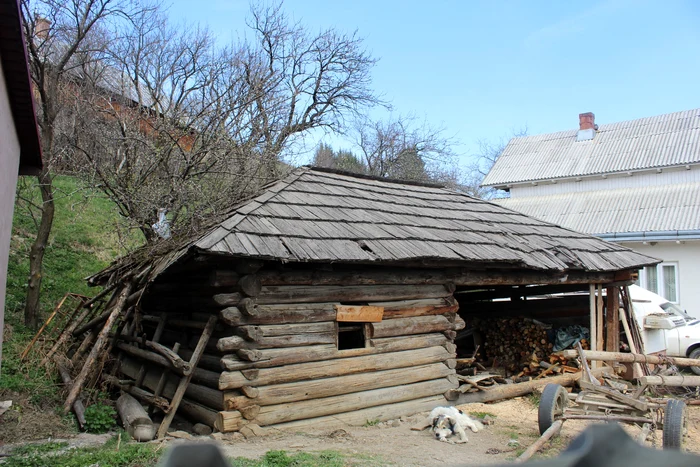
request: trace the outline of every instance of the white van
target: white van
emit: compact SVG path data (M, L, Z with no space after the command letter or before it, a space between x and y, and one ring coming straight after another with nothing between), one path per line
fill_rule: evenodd
M700 320L693 318L678 306L657 295L633 284L629 289L633 307L639 326L643 328L641 333L646 353L654 353L665 349L667 355L681 357L700 358ZM700 375L700 367L691 367L693 372Z

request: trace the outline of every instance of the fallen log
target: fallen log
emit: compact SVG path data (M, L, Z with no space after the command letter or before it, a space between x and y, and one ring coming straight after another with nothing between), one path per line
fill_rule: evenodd
M66 387L70 387L73 383L69 371L69 362L65 360L65 358L55 355L54 360L62 380ZM85 414L85 407L79 396L73 404L73 410L75 414L81 430L84 429L86 423Z
M450 405L459 405L471 403L480 403L497 401L526 395L532 392L537 388L543 387L550 383L559 384L563 386L572 386L581 378L582 372L568 374L519 383L498 386L490 388L488 391L482 391L474 393L460 394L455 400L450 402ZM604 373L613 371L609 368L602 368L591 371L595 376Z
M141 405L135 398L125 392L118 399L116 404L119 415L128 434L135 440L140 442L152 440L155 435L155 428L151 419Z
M559 433L563 424L563 420L556 420L541 436L538 440L525 450L515 461L515 463L521 463L527 461L533 455L551 438Z
M700 366L700 359L694 359L677 357L649 355L629 353L598 351L584 351L585 358L588 360L603 361L609 361L627 363L669 364L681 367ZM575 358L579 355L576 350L562 350L556 354L570 359Z

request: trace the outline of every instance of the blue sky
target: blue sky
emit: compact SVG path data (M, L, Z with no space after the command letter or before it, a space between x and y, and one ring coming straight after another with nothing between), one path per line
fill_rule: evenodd
M286 12L313 30L330 27L346 31L358 30L371 54L380 60L373 73L373 87L393 105L395 114L414 114L462 141L456 148L465 163L477 151L479 139L494 141L524 127L534 134L577 128L579 112L595 112L597 123L608 123L700 107L700 1L688 0L647 1L643 0L563 1L500 1L288 0L283 3ZM171 19L205 24L225 43L243 33L249 1L215 0L195 5L191 0L175 0L170 10ZM333 139L333 145L349 146Z

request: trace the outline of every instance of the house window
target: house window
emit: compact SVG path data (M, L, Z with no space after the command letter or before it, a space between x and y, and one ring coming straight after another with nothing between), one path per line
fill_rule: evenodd
M360 348L365 348L367 343L364 323L342 322L338 322L338 342L337 340L338 350L344 350Z
M663 297L670 302L675 303L679 303L679 275L677 263L662 263L657 265L645 267L641 272L639 282L642 287Z

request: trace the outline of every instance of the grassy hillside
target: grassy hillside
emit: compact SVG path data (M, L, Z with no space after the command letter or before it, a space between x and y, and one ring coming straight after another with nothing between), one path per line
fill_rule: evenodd
M55 201L56 205L55 218L51 237L45 254L41 306L44 313L52 309L66 292L94 295L95 291L87 287L83 278L102 269L116 257L126 252L126 246L134 247L139 238L133 235L129 236L119 229L119 216L114 205L100 193L84 188L76 179L69 177L57 177L54 184L56 193ZM5 314L7 321L13 325L19 324L22 319L29 265L28 255L36 230L36 225L29 206L41 201L32 177L22 180L28 185L21 188L22 199L18 199L15 208L9 266Z

